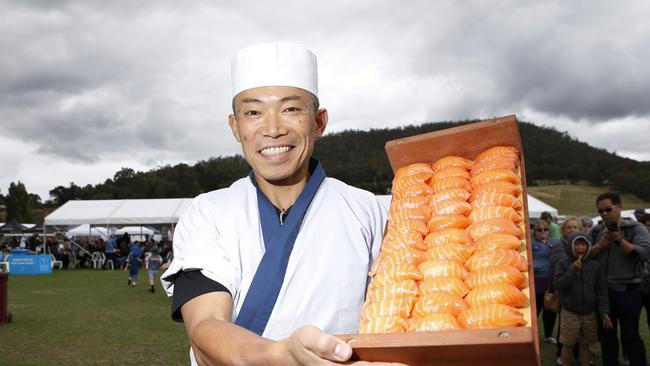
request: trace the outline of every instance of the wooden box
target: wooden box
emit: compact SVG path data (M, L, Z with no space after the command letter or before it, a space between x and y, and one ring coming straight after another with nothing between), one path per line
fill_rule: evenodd
M530 305L521 310L529 324L525 327L494 329L386 334L361 334L340 336L353 347L355 359L371 361L382 361L401 362L412 366L429 365L540 365L535 299L532 252L527 200L523 198L526 248L529 287L523 291L530 298ZM393 172L403 166L417 162L433 162L442 157L449 155L457 155L472 159L485 149L497 145L507 145L517 147L521 153L520 160L520 172L524 198L526 193L525 171L523 153L517 121L514 115L498 118L387 142L385 147Z

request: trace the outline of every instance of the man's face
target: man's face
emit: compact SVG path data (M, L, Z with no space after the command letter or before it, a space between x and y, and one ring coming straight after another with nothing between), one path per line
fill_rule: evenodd
M600 216L604 221L619 221L621 216L621 205L616 205L612 203L610 199L604 199L597 202L597 209Z
M236 140L241 143L244 156L254 171L256 178L278 185L294 184L308 177L308 163L313 151L314 142L324 133L328 118L326 109L314 110L314 100L312 95L303 89L292 87L260 87L243 91L236 96L234 102L235 114L229 116L229 123Z

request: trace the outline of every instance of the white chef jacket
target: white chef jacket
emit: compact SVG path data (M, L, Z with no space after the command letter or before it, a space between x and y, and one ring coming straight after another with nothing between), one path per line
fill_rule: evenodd
M325 178L307 210L287 266L286 274L275 305L262 336L271 339L284 339L300 326L313 324L329 334L355 333L369 278L368 272L380 249L386 213L372 193L353 187L333 178ZM234 297L232 321L236 319L265 250L257 202L257 191L248 176L237 181L227 188L214 191L198 196L180 219L174 234L174 259L162 278L175 274L182 270L200 269L203 275L225 286ZM173 283L161 280L169 296L173 296Z

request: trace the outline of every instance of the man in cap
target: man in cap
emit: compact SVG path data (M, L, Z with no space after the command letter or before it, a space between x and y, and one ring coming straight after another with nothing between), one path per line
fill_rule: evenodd
M641 218L641 217L646 214L645 208L635 208L634 213L635 218L639 223Z
M317 160L311 158L315 141L322 136L328 121L327 110L319 108L315 54L302 47L292 44L277 43L254 46L238 51L232 62L232 111L229 122L234 137L241 144L244 156L252 169L250 174L228 187L198 196L181 218L174 235L174 260L163 276L163 284L172 299L172 318L184 322L192 347L190 355L193 364L299 365L344 362L351 357L351 347L331 334L355 332L368 281L368 271L379 250L386 216L374 195L325 176L324 169Z
M540 214L540 219L546 222L549 230L549 238L557 241L561 239L562 238L559 225L554 221L553 217L550 212L545 211Z

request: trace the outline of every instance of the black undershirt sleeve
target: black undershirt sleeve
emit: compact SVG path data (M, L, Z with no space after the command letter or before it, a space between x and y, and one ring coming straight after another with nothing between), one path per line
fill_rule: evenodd
M214 292L226 292L230 293L226 287L202 274L200 270L194 270L192 271L182 271L174 281L174 288L172 300L172 320L179 322L183 322L182 315L180 310L183 305L194 298L207 293Z

